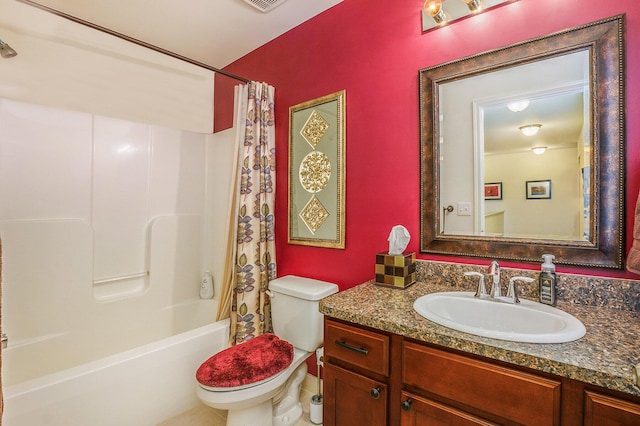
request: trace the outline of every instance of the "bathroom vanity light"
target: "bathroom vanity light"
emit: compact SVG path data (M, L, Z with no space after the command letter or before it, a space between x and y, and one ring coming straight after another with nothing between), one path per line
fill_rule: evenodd
M436 28L442 27L462 18L485 12L485 11L507 4L516 2L519 0L425 0L421 11L422 19L422 30L423 32Z
M427 14L432 17L436 24L439 25L447 22L450 18L444 11L442 4L445 0L426 0L423 7ZM483 2L480 0L462 0L467 6L470 13L475 13L480 11L483 7Z
M538 132L542 125L540 124L530 124L523 126L519 127L519 130L526 136L532 136L538 133Z
M446 16L443 10L442 5L442 0L426 0L423 7L426 12L432 17L436 24L440 24L446 21Z
M533 153L539 155L543 154L546 151L547 147L545 146L539 146L541 147L536 147L532 148Z
M17 56L17 52L7 44L7 43L0 39L0 54L2 58L11 58Z

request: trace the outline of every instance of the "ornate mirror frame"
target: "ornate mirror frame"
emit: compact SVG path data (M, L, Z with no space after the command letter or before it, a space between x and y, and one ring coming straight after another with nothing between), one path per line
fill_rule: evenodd
M538 262L544 253L554 254L559 264L619 269L623 268L625 246L624 231L624 142L625 138L624 69L624 14L447 63L424 69L419 72L419 93L421 141L421 235L420 252ZM574 52L582 50L589 51L592 155L590 217L591 241L572 241L443 234L439 229L442 212L440 205L440 150L438 141L440 137L439 122L439 85L456 80Z

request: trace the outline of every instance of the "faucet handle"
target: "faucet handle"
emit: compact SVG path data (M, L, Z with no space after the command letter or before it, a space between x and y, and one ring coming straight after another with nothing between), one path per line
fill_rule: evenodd
M479 277L479 281L477 289L475 294L474 297L484 297L488 295L484 279L484 275L478 272L473 271L469 271L464 273L465 276L477 276Z
M509 279L508 288L507 292L506 297L512 299L514 303L520 303L520 301L517 294L517 290L515 282L518 280L523 281L529 283L534 282L534 278L520 276L516 276Z

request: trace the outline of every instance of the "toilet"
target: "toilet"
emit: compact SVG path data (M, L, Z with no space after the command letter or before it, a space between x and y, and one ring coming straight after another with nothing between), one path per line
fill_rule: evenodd
M204 404L217 409L228 410L227 426L249 426L294 425L303 414L299 398L301 385L307 373L306 359L323 345L323 316L319 311L319 300L337 292L338 285L318 280L294 276L285 276L271 281L269 285L271 304L271 313L274 335L261 335L216 354L202 364L195 375L198 382L197 395ZM256 354L251 359L246 361L255 372L255 378L243 370L239 371L227 367L228 361L251 357L246 354ZM265 358L267 364L275 367L273 372L265 370ZM268 359L278 353L276 361Z

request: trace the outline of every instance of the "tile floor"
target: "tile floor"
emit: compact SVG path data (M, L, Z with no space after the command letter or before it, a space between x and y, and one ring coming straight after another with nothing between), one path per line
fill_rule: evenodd
M161 422L157 426L226 426L226 411L214 409L203 404L199 405L189 410L174 417ZM303 417L293 426L317 426L309 420L309 402L311 397L316 391L317 384L315 376L308 374L303 383L301 393L301 402L304 410Z
M200 405L190 410L170 419L160 423L158 426L226 426L226 412L208 407L204 405ZM308 412L304 412L303 417L293 426L316 426L310 421Z

